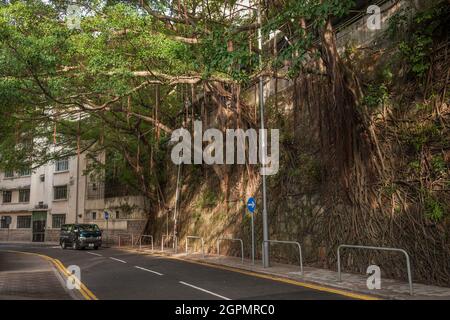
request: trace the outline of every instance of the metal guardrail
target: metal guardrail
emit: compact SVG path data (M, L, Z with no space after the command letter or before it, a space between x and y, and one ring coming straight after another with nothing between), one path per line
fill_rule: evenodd
M125 233L121 233L116 235L118 238L118 246L121 247L121 237L129 237L131 241L131 246L133 247L134 240L134 236L133 234Z
M186 254L188 254L188 240L191 239L197 239L201 240L202 248L202 255L203 259L205 257L204 250L204 241L202 237L196 236L187 236L186 239Z
M139 250L142 250L142 239L145 238L150 238L151 240L151 250L154 251L154 245L153 236L151 235L140 235L139 240Z
M410 261L408 253L405 250L397 248L383 247L366 246L358 245L347 245L343 244L345 245L339 245L337 251L338 276L338 281L341 281L341 275L340 254L340 249L343 248L348 248L365 249L374 250L393 251L400 252L404 254L406 258L407 269L409 286L410 291L410 295L413 295L413 287Z
M220 255L220 241L226 241L224 240L232 241L236 241L240 242L241 246L241 257L242 265L244 262L244 256L243 241L242 239L224 238L221 238L217 239L217 254Z
M302 277L304 274L303 268L302 253L301 246L299 242L293 241L275 240L266 240L262 242L262 260L264 263L264 245L267 241L270 245L270 243L292 244L293 244L297 245L299 250L300 266L300 270Z
M161 251L164 252L164 238L171 239L169 238L173 238L174 240L173 247L176 254L177 252L177 246L178 240L177 236L171 235L162 235L161 246Z

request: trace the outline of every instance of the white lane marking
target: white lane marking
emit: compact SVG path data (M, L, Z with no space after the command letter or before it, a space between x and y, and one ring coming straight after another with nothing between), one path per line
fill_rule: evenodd
M89 254L97 256L102 257L102 255L97 253L87 252Z
M128 263L126 261L112 257L110 257L110 259L123 263Z
M224 300L232 300L228 298L212 292L199 287L193 285L182 281L179 281L179 283L193 288L207 293L215 296L220 298Z
M137 266L135 266L135 268L145 271L153 273L159 275L159 276L163 276L163 274L149 269L144 268Z

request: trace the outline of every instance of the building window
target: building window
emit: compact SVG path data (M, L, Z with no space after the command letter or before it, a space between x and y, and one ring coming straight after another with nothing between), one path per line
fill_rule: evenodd
M19 202L22 203L28 203L30 200L30 189L22 189L20 190L19 191Z
M26 176L30 176L31 175L31 171L30 169L26 169L21 171L20 171L18 175L22 177Z
M9 228L9 224L11 222L11 217L9 216L2 216L0 220L0 228L7 229ZM6 222L10 222L8 223Z
M58 172L67 171L69 168L69 160L68 158L64 158L64 159L57 160L55 164L55 171Z
M97 218L97 213L95 212L90 213L92 214L92 220L96 220Z
M12 201L12 191L3 191L3 203L11 203Z
M7 178L13 178L14 176L14 171L10 170L6 171L5 170L4 177Z
M17 228L31 228L31 217L30 215L28 216L18 216L17 219Z
M53 215L52 216L52 228L61 228L61 226L65 224L65 220L66 216L65 214L55 214Z
M54 187L54 200L66 200L67 198L67 185L63 186L58 186Z

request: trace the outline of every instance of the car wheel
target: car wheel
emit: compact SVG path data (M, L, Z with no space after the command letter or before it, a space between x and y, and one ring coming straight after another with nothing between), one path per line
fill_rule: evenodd
M62 241L61 243L61 247L63 250L66 249L66 245L65 241Z
M75 240L72 244L72 249L77 250L79 249L79 247L76 241Z

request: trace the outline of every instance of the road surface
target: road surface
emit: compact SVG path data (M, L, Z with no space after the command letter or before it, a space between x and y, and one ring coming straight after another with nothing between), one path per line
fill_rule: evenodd
M12 253L7 251L15 251L41 254L59 260L66 267L73 265L79 266L81 271L81 281L97 299L165 300L269 300L273 299L290 300L332 300L349 299L348 297L331 292L315 290L298 285L254 276L237 272L191 262L152 255L147 255L110 248L101 248L97 250L75 250L69 249L63 250L57 246L25 244L8 244L2 243L0 247L0 264L5 265L5 261L9 264L9 268L20 268L20 264L11 261ZM0 278L3 271L0 265Z

